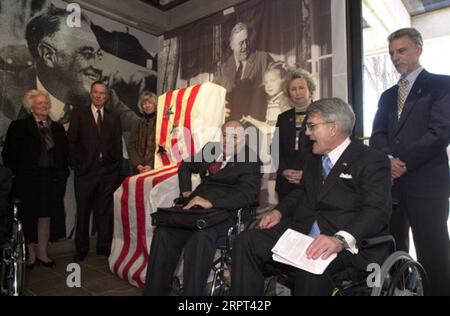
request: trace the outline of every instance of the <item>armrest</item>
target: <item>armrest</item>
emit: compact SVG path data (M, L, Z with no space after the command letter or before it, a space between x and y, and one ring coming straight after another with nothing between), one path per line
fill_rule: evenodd
M396 244L394 239L392 235L386 235L384 236L380 236L371 238L363 239L360 243L360 248L369 248L377 246L382 244L386 244L390 243L393 250L395 251L396 247Z

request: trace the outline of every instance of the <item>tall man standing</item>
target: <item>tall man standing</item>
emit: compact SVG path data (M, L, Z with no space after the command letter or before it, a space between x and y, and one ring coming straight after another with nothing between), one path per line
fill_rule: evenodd
M423 43L421 34L415 28L403 28L389 35L389 54L396 69L401 76L398 84L385 91L380 98L378 110L374 120L370 146L381 150L388 155L391 161L391 179L393 183L393 198L399 202L393 212L390 225L391 232L395 238L399 250L409 251L409 228L411 226L418 259L423 265L429 276L432 295L450 295L450 246L447 222L449 211L449 168L446 150L450 140L450 77L432 74L423 69L419 60L422 53Z
M92 83L91 92L91 106L79 107L72 113L68 135L70 150L71 162L75 172L75 192L77 204L76 247L75 261L83 261L89 250L89 220L92 209L96 218L98 234L96 253L102 255L109 256L113 230L113 193L117 187L119 181L120 161L122 154L122 143L121 139L122 133L120 118L117 114L104 108L109 96L107 85L100 81Z

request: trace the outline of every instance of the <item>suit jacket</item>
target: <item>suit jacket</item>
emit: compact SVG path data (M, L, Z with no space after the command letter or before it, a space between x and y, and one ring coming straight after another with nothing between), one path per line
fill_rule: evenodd
M306 162L301 182L276 208L283 214L283 218L292 216L292 227L301 233L308 234L314 221L317 220L321 234L331 236L341 230L348 232L359 242L365 239L388 234L388 225L391 213L390 176L390 163L388 158L382 153L361 144L352 142L343 153L332 169L323 184L321 179L322 167L321 156L314 156ZM367 249L361 249L358 255L354 256L354 264L362 269L366 269L368 263L376 262L381 264L389 253L390 244Z
M418 76L406 100L400 120L397 119L397 105L398 85L392 87L383 93L379 102L379 107L374 120L370 145L405 162L407 167L407 173L395 181L394 189L404 188L410 193L420 197L440 197L445 198L449 196L449 167L446 149L450 141L450 76L431 74L424 70Z
M97 165L101 152L103 166L112 172L119 171L122 154L122 132L120 118L116 113L105 108L103 118L101 133L98 132L96 122L92 112L91 106L77 108L72 114L68 134L69 145L70 149L70 160L77 176L81 176L93 172Z
M14 121L9 126L2 154L4 164L13 171L17 177L27 177L30 173L34 173L38 171L42 144L37 125L33 116L29 114L27 118ZM55 145L53 152L53 168L59 170L61 176L65 177L69 175L68 166L68 157L69 151L67 139L63 126L56 122L52 122L50 126L51 131Z
M262 86L264 73L269 63L273 61L272 57L267 52L257 51L253 51L249 56L242 76L242 80L236 80L237 65L233 54L230 56L221 67L221 71L214 81L224 87L227 91L227 96L228 106L231 111L230 119L240 120L242 116L250 114L255 118L261 121L265 121L267 105L265 94Z
M255 153L250 151L247 146L230 161L220 170L214 174L210 175L207 173L209 165L221 155L221 143L208 143L198 154L187 161L183 161L179 169L178 173L180 192L192 191L191 176L194 173L200 174L202 181L200 185L192 192L190 199L196 196L200 196L208 200L212 203L214 208L219 208L233 210L243 207L249 206L257 202L260 190L261 178L261 163Z
M278 159L274 157L274 161L279 160L279 166L277 172L276 187L275 189L278 193L280 197L286 196L296 185L288 182L286 178L282 176L283 171L287 169L302 170L306 160L312 156L312 142L309 137L305 135L305 128L304 123L300 130L299 147L298 145L299 150L295 150L296 130L296 125L295 110L294 108L282 113L278 116L277 125L278 129L275 134L274 140L278 139L279 145L278 151L272 140L272 156L278 155Z

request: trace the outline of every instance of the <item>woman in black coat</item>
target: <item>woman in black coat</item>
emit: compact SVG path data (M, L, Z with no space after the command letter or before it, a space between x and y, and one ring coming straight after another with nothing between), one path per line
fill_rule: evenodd
M24 100L31 110L31 115L27 118L14 121L9 126L2 155L5 166L11 169L15 175L13 192L15 197L20 198L19 216L22 221L28 250L27 267L32 268L37 263L51 268L56 263L48 257L47 249L49 240L54 241L65 237L65 221L64 200L68 171L68 144L65 131L62 125L51 120L49 116L51 103L49 95L45 92L37 90L31 90L25 95Z
M277 177L275 190L278 194L279 202L301 181L303 167L305 162L312 154L312 143L308 136L305 135L305 111L312 101L312 97L315 90L315 84L310 74L301 68L288 72L284 85L284 91L294 106L294 108L280 114L276 123L277 128L274 140L275 142L278 136L279 146L279 167L277 171Z

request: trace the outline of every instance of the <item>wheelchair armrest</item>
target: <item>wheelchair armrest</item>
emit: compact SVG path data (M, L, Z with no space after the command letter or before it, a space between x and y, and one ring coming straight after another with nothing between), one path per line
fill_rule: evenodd
M364 239L360 242L360 248L369 248L384 244L390 243L394 251L396 247L396 245L395 241L392 235L387 235L383 236L375 237Z
M236 215L239 216L240 216L240 220L242 223L246 223L254 220L256 216L256 210L259 205L259 203L255 203L248 206L238 209Z

